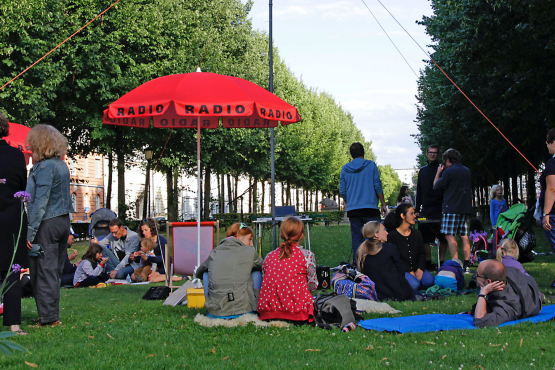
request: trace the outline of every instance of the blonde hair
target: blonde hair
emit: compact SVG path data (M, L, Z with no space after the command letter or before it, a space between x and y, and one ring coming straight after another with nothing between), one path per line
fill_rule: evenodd
M39 124L32 128L29 132L26 139L26 148L33 152L33 158L35 161L39 161L45 158L57 157L61 157L66 154L67 150L68 142L66 137L60 133L57 129L52 126L43 124Z
M376 221L372 221L365 224L362 230L362 234L365 240L359 247L357 253L357 266L359 271L363 271L364 261L366 256L371 252L382 246L381 245L381 241L374 239L375 235L379 232L381 223Z
M144 247L150 251L152 251L155 247L155 242L149 238L142 238L140 242L141 246Z
M500 241L500 246L497 250L496 258L498 261L502 261L502 257L506 255L510 255L515 257L515 259L519 259L519 249L518 245L513 239L507 238Z
M495 197L496 199L495 191L496 193L497 189L501 187L501 185L495 185L491 187L489 197L489 199L490 203Z

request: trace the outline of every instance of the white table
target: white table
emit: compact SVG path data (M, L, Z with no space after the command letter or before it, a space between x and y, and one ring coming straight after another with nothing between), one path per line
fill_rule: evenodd
M255 228L255 239L259 251L259 255L262 256L262 228L265 224L272 223L272 218L270 217L264 218L258 218L253 221ZM275 220L277 222L281 222L290 217L294 217L302 221L306 226L306 234L307 238L306 239L308 243L308 249L311 250L310 229L310 225L309 221L313 221L310 217L306 216L288 216L286 217L276 217Z

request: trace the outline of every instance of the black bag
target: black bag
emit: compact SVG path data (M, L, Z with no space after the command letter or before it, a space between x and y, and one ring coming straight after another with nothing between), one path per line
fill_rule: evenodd
M150 287L148 291L146 293L142 298L146 300L164 300L168 297L172 290L168 287L163 286L159 286L157 287Z
M339 295L334 292L327 294L318 296L314 301L314 321L316 326L330 330L334 327L343 327L352 322L356 323L362 319L362 316L356 313L356 302L345 295Z

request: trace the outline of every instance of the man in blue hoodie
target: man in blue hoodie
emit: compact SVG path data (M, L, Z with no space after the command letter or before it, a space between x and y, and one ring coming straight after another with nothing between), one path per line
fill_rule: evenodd
M362 231L363 226L369 221L381 221L381 215L385 215L387 211L382 185L378 168L376 164L372 161L364 159L364 148L361 143L355 142L350 147L350 153L353 159L352 161L343 166L340 177L340 193L346 204L347 215L349 219L351 227L353 259L355 266L357 258L357 251L363 240ZM378 199L381 203L381 212L378 203Z

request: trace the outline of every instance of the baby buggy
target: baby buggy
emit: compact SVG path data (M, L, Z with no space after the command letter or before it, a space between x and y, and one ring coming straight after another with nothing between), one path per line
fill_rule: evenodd
M100 208L94 212L91 216L91 221L89 227L89 235L94 238L95 237L100 241L108 235L110 234L109 224L111 220L117 218L116 213L106 208Z
M500 214L495 227L491 230L492 234L491 242L493 257L494 258L497 251L497 248L501 239L508 238L515 240L519 246L519 259L520 263L527 262L534 260L533 251L536 245L536 237L533 231L533 225L535 221L534 217L535 205L527 210L525 204L515 204L508 210Z

